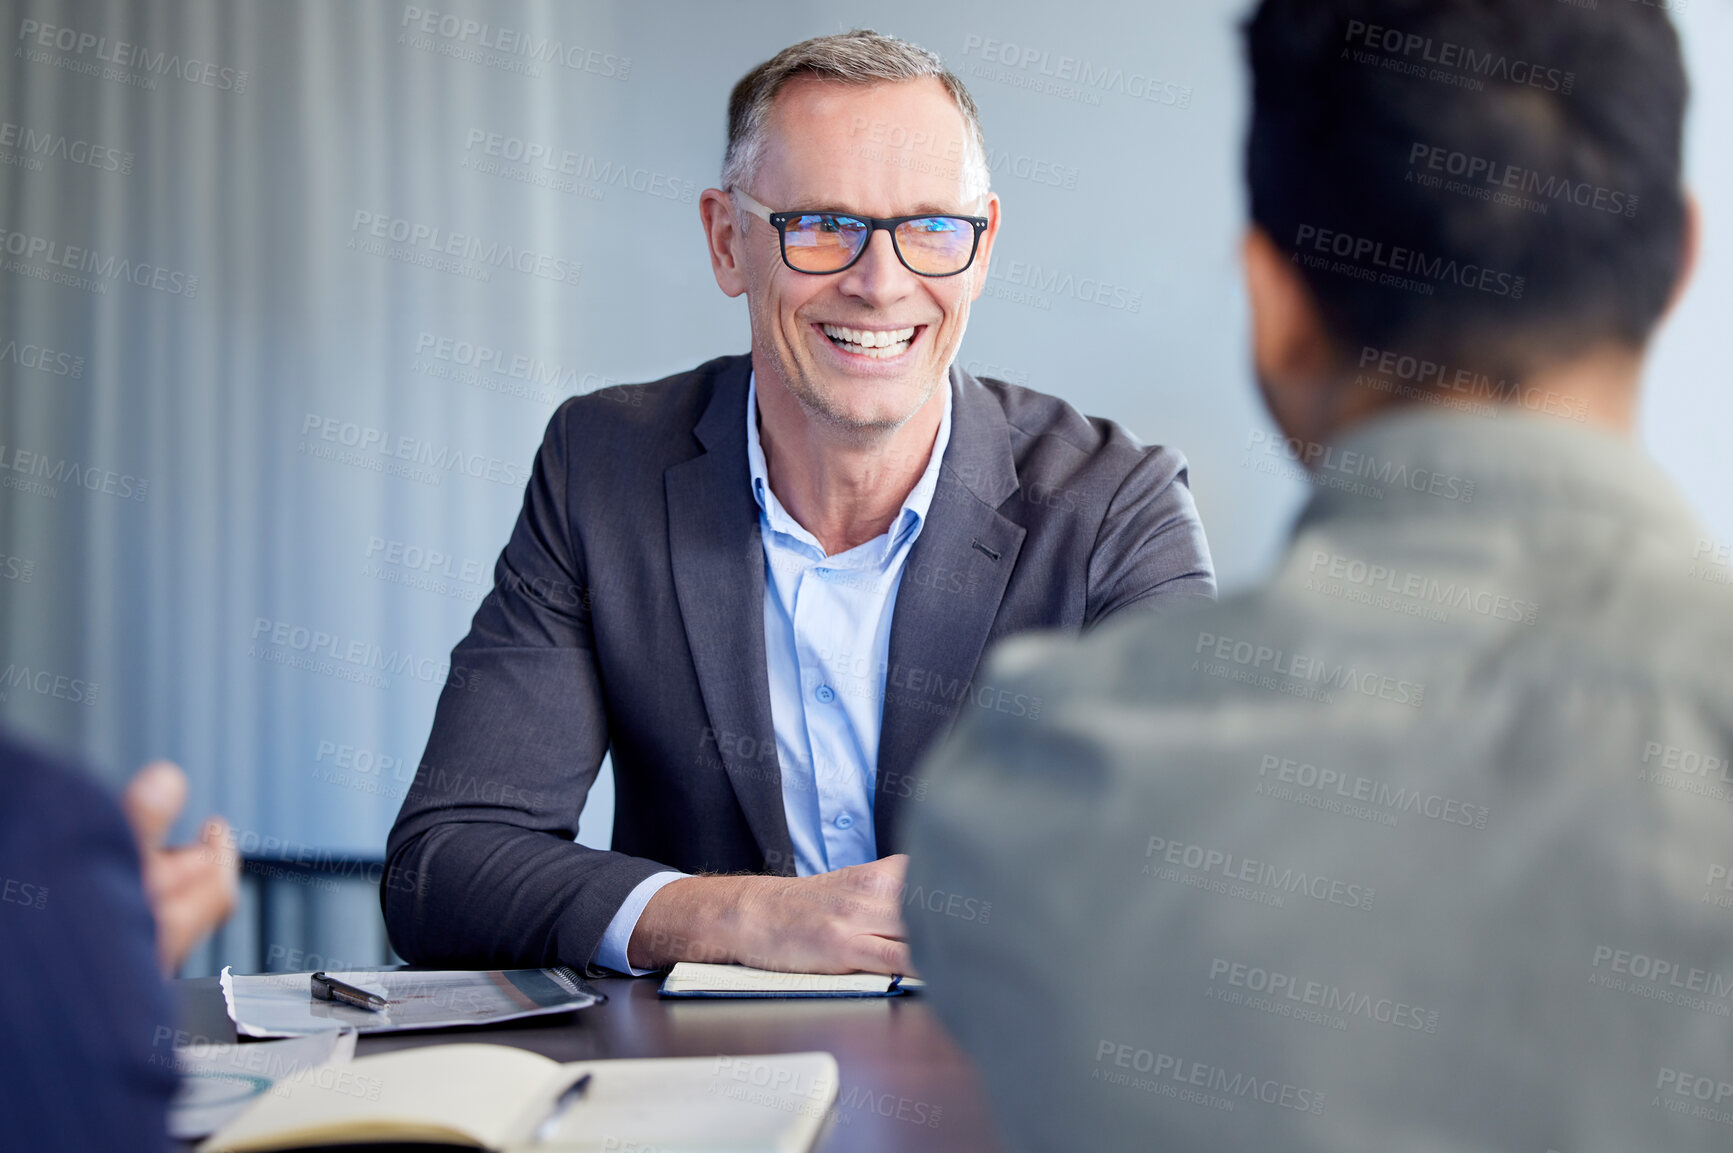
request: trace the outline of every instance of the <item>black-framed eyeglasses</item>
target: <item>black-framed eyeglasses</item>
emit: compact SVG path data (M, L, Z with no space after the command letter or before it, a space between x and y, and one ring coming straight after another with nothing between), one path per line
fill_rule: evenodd
M988 218L956 215L918 215L888 218L876 218L836 212L774 212L738 188L730 190L750 212L769 222L779 235L783 262L794 271L817 276L842 272L858 261L875 230L889 231L898 260L913 273L926 277L949 277L965 271L974 261L981 235L989 223Z

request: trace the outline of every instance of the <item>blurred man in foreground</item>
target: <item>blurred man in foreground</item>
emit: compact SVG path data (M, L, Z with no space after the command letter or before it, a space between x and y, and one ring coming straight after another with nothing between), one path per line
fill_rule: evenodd
M214 816L203 825L199 845L168 849L163 842L185 802L187 787L181 770L165 761L148 764L130 781L119 809L97 784L75 769L0 735L0 951L0 1041L7 1051L0 1086L1 1145L18 1150L160 1150L166 1147L165 1110L174 1088L172 1053L151 1047L160 1027L178 1024L162 979L175 973L193 947L233 909L238 881L236 857L212 850L224 842L227 824Z
M1257 377L1285 441L1253 435L1251 456L1303 467L1315 490L1277 572L1260 591L1083 639L1009 641L988 664L989 680L1050 702L1037 721L974 712L927 766L931 796L911 814L910 885L993 904L986 924L911 901L910 943L944 1018L981 1065L1012 1148L1504 1153L1726 1150L1733 1116L1733 680L1733 604L1693 568L1702 537L1673 486L1633 441L1645 343L1685 281L1696 243L1679 159L1686 88L1675 31L1657 8L1615 2L1590 11L1542 0L1265 0L1246 30L1255 96L1247 162L1253 223L1244 247Z

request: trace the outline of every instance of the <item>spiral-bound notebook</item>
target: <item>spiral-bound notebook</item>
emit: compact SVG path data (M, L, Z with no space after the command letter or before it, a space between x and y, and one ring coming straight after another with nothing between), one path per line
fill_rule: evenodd
M379 994L388 1004L378 1012L312 996L311 973L235 975L225 966L220 977L227 1008L239 1034L251 1037L292 1037L343 1027L369 1033L485 1024L585 1008L605 999L574 971L565 967L495 971L346 970L328 972L328 976Z

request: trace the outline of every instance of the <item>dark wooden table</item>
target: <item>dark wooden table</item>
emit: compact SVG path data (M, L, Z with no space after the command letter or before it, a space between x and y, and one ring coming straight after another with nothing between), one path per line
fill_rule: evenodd
M997 1153L1001 1150L976 1075L920 994L883 999L747 1000L663 1000L656 996L657 979L617 979L591 981L609 1000L583 1011L487 1027L361 1037L356 1056L456 1041L508 1044L563 1062L601 1058L745 1055L818 1050L832 1052L840 1068L840 1087L833 1114L816 1147L822 1153L872 1153L938 1151L949 1153ZM193 1035L215 1041L235 1040L216 978L176 981L184 1028Z

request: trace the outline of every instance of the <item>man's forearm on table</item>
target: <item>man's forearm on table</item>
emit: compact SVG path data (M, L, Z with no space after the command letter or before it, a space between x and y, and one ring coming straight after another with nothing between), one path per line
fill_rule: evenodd
M412 963L488 968L566 964L581 965L594 955L609 920L641 881L667 868L655 862L591 848L549 833L485 822L448 822L408 834L391 847L392 876L415 878L414 888L381 889L393 945Z
M709 963L752 962L739 955L734 943L746 889L763 878L748 876L682 876L662 886L649 898L629 937L628 960L635 969L652 970L680 961L696 961Z
M666 885L689 875L681 872L670 870L657 873L641 881L632 891L610 921L592 959L593 964L632 976L642 976L654 971L659 966L637 967L630 962L630 942L648 903Z

